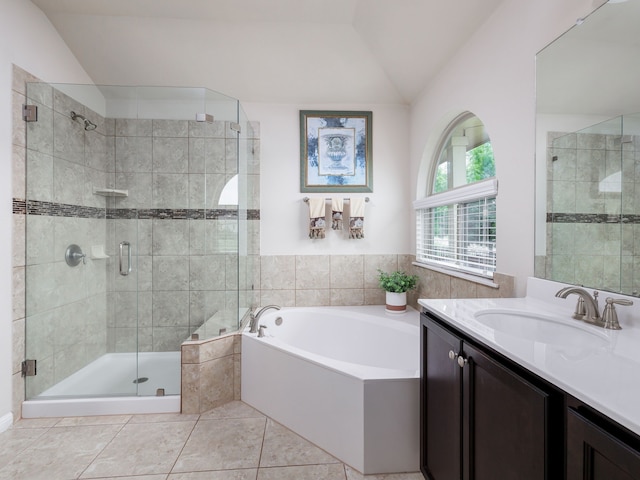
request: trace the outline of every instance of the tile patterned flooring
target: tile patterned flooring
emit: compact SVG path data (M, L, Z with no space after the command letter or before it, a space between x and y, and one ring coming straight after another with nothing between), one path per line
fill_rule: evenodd
M20 420L10 429L0 435L0 479L35 480L115 479L122 480L392 480L424 480L420 473L364 476L327 453L244 403L235 401L200 415L167 414L151 415L122 415L91 417L75 417Z

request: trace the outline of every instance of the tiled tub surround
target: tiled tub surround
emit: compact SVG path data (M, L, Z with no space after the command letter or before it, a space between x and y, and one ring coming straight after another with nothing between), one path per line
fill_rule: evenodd
M199 414L234 400L240 400L240 387L241 335L235 333L200 341L187 341L182 344L181 412L185 414Z
M640 218L637 214L640 195L637 184L640 161L640 136L629 136L611 135L579 133L568 134L551 132L548 141L547 176L547 234L546 257L537 257L536 262L536 273L541 277L572 284L590 284L594 278L598 278L600 287L608 290L629 292L640 291L640 277L633 272L640 271Z
M513 277L496 274L494 281L500 285L498 289L483 286L454 277L411 265L414 257L410 255L362 255L328 256L265 256L260 259L260 268L254 269L261 274L256 281L256 293L261 293L260 306L273 303L286 307L297 307L337 305L341 306L384 305L384 292L377 285L377 268L392 270L402 268L419 275L421 279L419 289L409 295L413 305L417 305L417 298L461 298L512 297L514 289ZM241 397L240 385L241 335L231 333L217 338L183 342L182 347L182 413L200 413L232 400L237 400ZM351 267L359 266L358 274L346 279L341 266L347 261ZM297 285L304 287L313 274L318 282L314 283L319 290L288 288ZM332 289L338 290L332 295Z
M497 289L414 265L415 255L391 254L385 255L365 254L361 255L281 255L260 257L260 305L276 304L284 307L303 306L342 306L381 305L385 304L385 293L378 285L378 269L385 271L403 270L419 276L418 288L414 291L408 292L408 303L417 308L417 298L462 298L511 297L514 293L514 277L497 273L493 276Z

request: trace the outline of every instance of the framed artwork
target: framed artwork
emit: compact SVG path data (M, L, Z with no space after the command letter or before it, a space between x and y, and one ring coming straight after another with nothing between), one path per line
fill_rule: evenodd
M300 114L300 192L372 192L372 111L312 111L302 110Z

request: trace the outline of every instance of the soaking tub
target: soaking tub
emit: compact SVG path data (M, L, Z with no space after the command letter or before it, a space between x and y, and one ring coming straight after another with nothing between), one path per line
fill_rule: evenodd
M401 315L386 313L384 306L359 307L317 307L284 309L263 314L259 323L267 327L263 339L245 330L242 337L242 400L279 422L364 474L406 472L419 471L419 313L412 309Z

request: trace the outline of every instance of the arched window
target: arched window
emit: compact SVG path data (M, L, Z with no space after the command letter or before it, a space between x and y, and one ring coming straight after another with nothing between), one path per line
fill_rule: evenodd
M430 178L430 188L426 197L415 202L417 235L416 252L416 262L428 265L433 265L491 278L496 266L496 206L497 184L493 151L488 133L480 119L467 111L455 119L446 129L433 158L433 168Z

